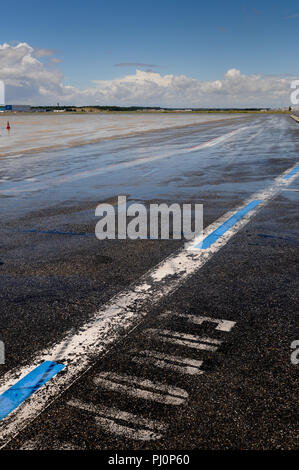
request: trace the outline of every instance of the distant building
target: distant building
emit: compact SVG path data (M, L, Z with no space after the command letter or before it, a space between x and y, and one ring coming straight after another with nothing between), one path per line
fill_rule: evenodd
M29 105L12 105L12 111L17 112L30 112L31 110L31 106Z
M2 105L4 106L0 106L0 112L5 112L12 111L12 105Z
M29 112L31 109L30 105L2 105L4 106L0 106L0 112Z

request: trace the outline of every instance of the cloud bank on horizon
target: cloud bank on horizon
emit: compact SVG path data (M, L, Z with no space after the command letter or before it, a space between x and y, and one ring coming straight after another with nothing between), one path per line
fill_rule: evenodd
M161 74L157 72L137 70L135 74L127 75L109 80L94 79L89 88L81 89L63 83L64 78L62 73L56 65L61 61L53 56L55 51L44 49L35 49L25 42L16 45L0 44L0 79L6 83L6 102L17 104L46 105L54 105L58 102L64 105L118 105L122 106L133 105L176 107L221 107L288 106L290 102L290 83L292 78L279 76L245 75L235 68L231 68L225 73L224 78L211 81L203 81L183 75ZM44 63L40 58L47 58Z

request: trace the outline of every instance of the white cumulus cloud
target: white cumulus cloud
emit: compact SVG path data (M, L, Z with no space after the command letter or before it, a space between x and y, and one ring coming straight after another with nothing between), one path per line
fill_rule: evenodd
M52 51L45 49L35 49L25 42L14 46L5 43L0 46L0 79L5 82L7 93L7 102L27 104L56 104L56 102L79 105L87 104L110 105L139 105L179 107L183 106L190 107L257 106L273 106L288 105L290 101L290 86L291 78L276 76L264 76L260 74L248 75L242 74L240 70L232 68L225 73L224 77L209 81L205 81L182 75L167 74L163 75L157 72L137 70L135 73L110 80L102 80L97 77L92 81L90 87L83 89L64 84L62 72L54 64L58 64L59 60L52 57L50 66L38 59L52 55Z

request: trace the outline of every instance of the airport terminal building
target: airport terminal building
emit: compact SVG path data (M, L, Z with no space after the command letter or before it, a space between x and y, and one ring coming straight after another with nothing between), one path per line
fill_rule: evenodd
M30 105L0 105L0 112L29 112L31 109Z

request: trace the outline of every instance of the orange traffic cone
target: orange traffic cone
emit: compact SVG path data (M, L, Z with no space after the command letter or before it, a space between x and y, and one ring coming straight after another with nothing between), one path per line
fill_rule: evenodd
M7 121L7 124L6 129L9 130L11 129L9 121Z

